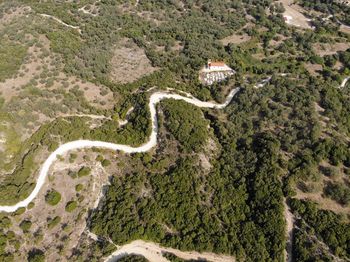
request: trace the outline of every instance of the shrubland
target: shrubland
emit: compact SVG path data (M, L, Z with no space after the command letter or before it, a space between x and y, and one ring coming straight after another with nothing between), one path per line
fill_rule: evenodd
M113 109L100 110L90 105L78 88L66 89L72 84L65 80L57 90L48 91L60 69L51 72L48 68L28 85L24 86L21 95L10 102L1 101L1 118L9 122L9 113L21 108L23 116L11 114L13 123L20 119L27 123L30 116L23 112L31 112L36 97L47 100L54 95L64 97L64 102L53 104L41 102L40 110L50 116L54 110L63 112L69 108L76 108L78 112L112 115L93 127L85 117L57 118L42 125L22 142L14 134L10 148L16 153L13 162L7 166L8 173L1 182L0 193L1 204L13 204L31 193L35 180L33 176L41 162L34 158L41 152L52 152L62 143L83 138L137 146L146 141L151 131L150 121L147 106L150 88L164 89L171 88L190 92L202 100L223 99L228 89L240 86L241 90L224 112L213 110L202 110L183 102L170 100L162 102L159 107L162 131L166 134L162 146L170 139L177 148L162 156L163 146L148 154L137 154L130 157L130 164L139 163L132 171L128 170L119 176L112 176L100 209L90 212L89 229L103 238L120 245L141 238L184 250L210 251L231 254L239 260L256 261L283 260L286 238L282 201L287 197L297 220L294 238L294 254L298 261L332 260L332 255L349 259L349 223L341 215L318 208L316 203L296 199L301 182L317 182L324 175L321 166L326 163L341 176L348 175L350 166L349 140L349 84L343 89L337 88L345 76L349 75L350 50L322 57L316 54L312 44L350 40L349 36L339 32L335 22L314 21L315 30L300 30L286 26L281 15L283 8L272 1L141 1L136 8L124 1L101 0L98 15L90 16L78 11L80 7L93 1L78 1L68 2L23 0L14 1L11 5L23 3L32 7L30 31L34 36L44 35L50 40L50 51L61 58L53 62L63 67L64 73L106 87L119 98ZM110 62L115 43L126 37L130 39L145 51L152 65L161 69L132 83L124 84L114 83L109 77L111 66ZM27 49L32 43L21 42L27 26L15 31L14 25L1 34L11 36L0 51L6 62L2 63L4 78L14 76L23 61ZM222 60L236 70L235 76L225 82L209 86L199 84L197 72L206 63L207 59ZM330 183L320 192L343 205L348 204L349 184L334 182L329 175ZM11 259L12 255L6 251L6 235L11 221L4 218L1 222L0 243L1 259ZM209 155L206 147L209 139L217 145L215 154L209 157L210 169L206 172L199 164L199 154ZM236 33L248 35L251 39L244 43L223 45L219 40ZM36 17L38 13L47 13L81 29L81 35L77 30L65 28L54 21ZM326 13L325 1L298 1L305 7ZM113 250L113 245L103 241L96 244L95 251L105 255ZM342 22L347 22L347 9L339 10L333 2L332 8ZM262 88L255 90L252 86L268 76L272 76L271 81ZM78 198L66 203L67 212L79 209ZM119 128L118 119L124 119L130 106L134 107L125 126ZM308 64L321 65L322 70L312 75L307 69ZM44 257L40 250L35 250L27 256L43 261ZM70 174L75 177L89 175L88 167L81 167L80 172ZM114 160L98 158L104 167L114 167ZM47 220L47 227L53 227L59 223L58 216ZM11 52L17 53L9 65ZM44 89L37 88L40 82L46 84ZM330 248L320 248L320 241ZM25 210L21 208L16 215L20 216ZM29 225L24 221L24 232ZM6 133L15 133L9 128ZM8 239L16 238L9 234Z

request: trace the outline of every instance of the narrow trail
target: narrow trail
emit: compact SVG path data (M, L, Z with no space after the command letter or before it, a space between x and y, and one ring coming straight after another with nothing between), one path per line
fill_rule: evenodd
M158 244L151 242L146 242L142 240L137 240L123 246L119 247L119 249L106 258L104 262L113 262L117 261L123 257L132 254L141 255L151 262L169 262L162 254L167 253L171 253L180 258L186 260L200 260L216 262L231 262L235 261L234 257L224 255L220 255L212 253L207 252L201 253L193 251L184 252L176 249L163 247Z
M85 117L93 119L109 119L110 121L111 117L107 117L103 115L99 115L85 114L64 114L59 116L60 117L65 117L63 118L70 117Z
M293 240L293 231L295 218L290 209L287 203L286 202L286 198L284 201L284 214L286 222L286 234L287 240L285 254L285 260L286 262L290 262L294 261L292 260Z
M56 161L57 157L66 153L71 150L96 147L118 151L122 151L126 153L139 153L148 151L157 145L158 121L156 111L156 106L161 100L166 99L184 100L186 102L202 108L206 108L223 109L230 103L232 99L238 92L241 88L236 88L231 91L227 97L225 102L221 104L201 101L188 94L187 97L176 94L173 94L165 92L157 92L152 94L148 105L150 110L152 131L148 142L138 147L133 147L128 145L118 144L100 141L82 140L78 140L66 143L58 147L55 151L51 153L42 166L34 189L28 197L14 205L8 206L0 206L0 212L13 212L22 207L26 207L37 195L45 182L52 164Z
M47 18L48 18L52 19L61 24L65 26L76 30L81 34L81 30L79 26L76 26L70 25L64 22L58 18L55 17L51 15L45 14L40 14L40 16Z

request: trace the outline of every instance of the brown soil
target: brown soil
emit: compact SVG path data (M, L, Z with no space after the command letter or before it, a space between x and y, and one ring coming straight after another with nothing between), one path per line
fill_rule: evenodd
M277 37L276 41L275 39L272 39L270 42L270 44L271 46L275 47L279 45L285 41L288 38L280 34L278 34Z
M342 51L346 51L349 47L350 49L350 43L344 42L342 43L326 44L322 44L318 43L313 45L313 48L316 53L317 54L322 57L328 55L336 54L337 52Z
M24 15L28 14L31 10L31 8L26 6L20 6L22 7L17 7L11 8L7 11L4 14L0 19L0 28L1 28L12 22L13 19L17 19ZM1 0L0 2L1 4Z
M304 13L306 13L306 11L300 6L293 3L296 1L292 0L281 0L278 2L282 3L286 11L285 11L284 15L292 17L291 24L298 27L306 29L310 29L311 27L307 19L303 14Z
M46 182L33 202L36 203L34 207L28 210L22 215L12 220L14 225L11 229L17 234L16 238L23 242L19 251L16 255L17 261L25 261L24 257L28 251L35 247L44 250L47 261L59 261L66 260L71 254L86 226L87 210L94 207L103 185L107 183L108 174L110 170L103 168L99 162L83 160L83 156L87 155L93 160L98 155L90 150L85 151L76 151L78 157L73 163L69 163L69 157L70 153L64 156L64 161L58 160L51 169L51 173L48 178L49 182ZM52 188L60 192L62 197L60 202L55 206L51 206L45 202L45 193ZM69 170L78 171L82 166L90 166L92 171L89 176L73 179L68 174ZM65 206L68 201L77 200L79 196L85 197L78 202L78 206L72 213L65 211ZM18 225L25 219L29 220L33 223L29 234L24 234ZM47 228L48 223L47 219L56 217L57 216L61 217L60 223L52 229ZM75 186L79 184L83 184L83 190L76 193ZM104 156L108 155L111 156L108 152L103 152Z
M340 31L347 34L350 34L350 26L346 26L342 25L340 27Z
M152 66L143 49L139 48L131 39L124 38L117 44L114 53L114 55L111 61L112 71L110 76L113 81L120 83L127 83L132 82L144 76L152 73L158 69Z
M306 69L312 76L316 76L320 75L319 72L321 72L323 70L323 66L319 64L306 63L305 65L304 65Z
M340 61L337 61L333 68L333 69L337 70L341 70L344 66Z
M313 201L317 203L321 209L329 210L334 212L338 214L346 214L344 215L350 214L350 207L346 207L339 204L335 201L331 199L323 197L321 192L311 193L305 193L297 189L297 193L296 198L299 199L307 199Z
M233 34L233 35L226 37L220 40L222 44L226 46L227 45L231 43L234 44L240 44L248 41L252 38L251 37L245 34L240 35L236 34Z
M336 213L340 214L344 214L346 215L350 213L350 206L344 206L331 199L324 196L323 193L323 189L326 184L330 182L341 183L345 183L349 184L349 179L344 173L341 167L339 167L339 174L331 177L326 176L322 174L318 177L317 181L311 181L303 183L310 188L312 188L311 192L305 192L300 188L296 188L297 195L296 196L297 199L308 199L313 201L317 203L321 209L330 210ZM319 169L329 168L332 167L328 162L322 161L319 166ZM322 112L322 107L318 109Z
M74 88L72 87L78 86L79 90L83 92L86 99L91 105L98 108L109 109L113 108L116 101L113 96L113 94L110 89L104 86L100 86L95 84L91 82L86 82L72 76L68 77L63 73L60 73L60 75L54 83L53 88L58 88L62 85L62 81L65 80L69 83L69 88Z

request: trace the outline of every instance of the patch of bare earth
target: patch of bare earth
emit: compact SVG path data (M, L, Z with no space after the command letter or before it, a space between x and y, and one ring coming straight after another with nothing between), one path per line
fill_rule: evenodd
M117 101L110 89L104 86L81 80L76 77L67 75L61 72L63 69L63 64L60 57L50 52L50 42L45 36L39 35L37 43L28 48L25 60L16 74L0 83L0 94L5 100L4 109L12 113L12 119L9 123L17 130L21 137L22 141L29 137L40 128L43 123L52 121L59 117L67 115L71 115L90 114L89 109L83 106L86 101L92 106L99 109L111 109ZM26 38L33 41L33 36L28 34ZM85 102L80 98L85 98ZM80 93L75 92L80 90Z
M291 25L301 28L307 29L311 29L310 22L310 20L303 14L307 12L300 6L294 3L296 1L292 0L281 0L278 2L282 3L285 9L284 16L287 19L286 22Z
M283 42L288 38L280 34L278 34L274 39L270 40L270 45L274 47L275 47L283 43Z
M340 27L340 31L347 34L350 34L350 26L341 25Z
M88 210L96 207L101 197L102 186L107 183L110 170L103 168L99 162L86 160L83 156L87 156L92 160L96 159L97 154L89 150L71 152L64 156L64 160L57 160L51 168L50 174L47 182L45 182L37 197L33 201L35 205L32 209L28 209L24 214L15 218L11 229L17 234L16 238L22 242L20 250L16 255L15 261L25 261L26 254L33 248L38 248L45 251L46 261L67 261L73 251L86 227L86 222ZM61 193L61 201L55 206L50 206L45 200L46 191L53 189ZM69 171L76 172L83 166L87 166L91 168L91 172L88 176L73 178L68 175ZM24 234L19 227L19 223L24 220L29 220L33 223L28 233ZM77 201L78 206L72 213L65 210L66 203L72 200ZM51 228L48 227L49 221L56 217L60 217L60 222L55 226ZM78 155L73 164L69 162L70 153L75 153ZM79 192L74 188L79 184L83 185L83 189Z
M337 70L341 70L344 66L340 61L337 61L334 66L333 69Z
M61 87L63 82L67 82L69 85L69 89L76 88L83 92L85 99L93 106L97 108L108 109L112 109L115 104L116 100L113 95L109 88L79 79L73 76L67 77L64 73L60 73L60 75L54 83L52 87L53 89Z
M296 194L295 198L300 199L307 199L313 201L317 203L321 209L329 210L334 212L338 214L342 214L346 215L350 213L350 205L342 205L332 199L327 197L323 194L323 190L325 186L329 183L343 183L350 184L348 177L344 173L340 166L337 170L336 175L332 176L327 176L323 174L321 175L314 181L303 182L298 185L296 189L297 194ZM319 169L322 170L335 168L326 161L322 161L319 166Z
M286 200L284 200L284 213L286 224L286 231L287 243L285 253L285 257L287 262L291 262L292 260L292 255L293 245L292 247L293 241L293 233L294 223L295 219L289 207L286 202Z
M97 16L99 12L99 7L98 5L101 0L98 0L92 4L89 4L84 6L79 9L79 11L83 12L83 13L88 15Z
M111 61L112 69L110 76L113 81L120 83L127 83L132 82L144 76L152 73L158 69L152 66L143 49L139 48L131 39L124 38L116 45L115 49L114 54Z
M38 37L39 41L39 45L34 45L28 48L27 55L25 62L15 76L4 81L5 82L0 82L0 91L6 102L8 102L11 98L20 94L23 88L35 79L40 79L44 68L50 71L58 69L60 70L62 66L61 64L53 61L57 58L50 53L50 41L44 36L42 35ZM59 89L65 84L63 82L68 83L68 87L76 87L84 93L84 95L88 102L97 107L106 108L113 108L114 102L113 93L106 87L101 86L88 82L83 81L74 77L67 77L64 73L60 73L57 77L52 78L52 84L48 86L46 81L40 81L36 83L36 87L42 90ZM26 36L29 40L33 38L30 34Z
M147 11L143 11L141 12L137 12L137 15L143 19L150 22L154 23L156 26L160 26L164 21L160 20L162 18L158 17L157 18L154 16L154 12Z
M221 43L226 46L227 45L231 43L234 44L240 44L248 41L252 38L246 34L238 35L240 34L234 34L220 40Z
M203 152L198 153L200 166L203 168L204 173L209 173L212 167L211 160L217 155L218 151L218 147L215 141L211 138L209 138L204 148Z
M345 51L350 48L350 43L346 42L342 42L340 43L333 43L335 44L323 43L324 44L318 43L313 45L313 48L317 55L321 56L322 57L327 55L331 55L335 54L340 51Z
M0 28L1 28L12 22L15 19L17 19L23 16L28 14L31 10L31 8L27 6L22 6L18 7L15 7L11 8L2 14L2 17L0 13Z
M306 63L305 65L304 65L306 69L310 74L310 75L315 76L321 75L318 73L322 72L323 68L323 66L319 64Z
M313 201L317 203L321 209L329 210L334 212L338 214L346 214L344 215L350 214L350 207L343 206L339 204L335 201L331 199L323 197L322 192L308 193L303 192L299 190L297 190L297 194L295 198L300 199L307 199Z

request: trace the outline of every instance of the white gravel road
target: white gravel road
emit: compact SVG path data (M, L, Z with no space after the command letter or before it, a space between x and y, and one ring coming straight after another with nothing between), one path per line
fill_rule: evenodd
M27 198L11 206L0 206L0 212L13 212L22 207L26 207L37 195L45 182L51 165L56 161L57 157L66 153L71 150L96 147L101 148L125 152L126 153L134 153L147 152L157 144L158 124L156 109L156 104L165 99L170 99L183 100L198 107L207 108L214 108L221 109L227 106L231 101L234 96L241 88L236 88L231 91L227 97L225 102L221 104L210 102L204 102L199 100L187 93L188 97L175 94L164 92L157 92L151 95L149 103L149 107L151 115L152 125L152 131L148 142L138 147L134 147L127 145L118 144L100 141L82 140L78 140L66 143L60 146L55 151L51 153L44 163L40 171L35 188Z

